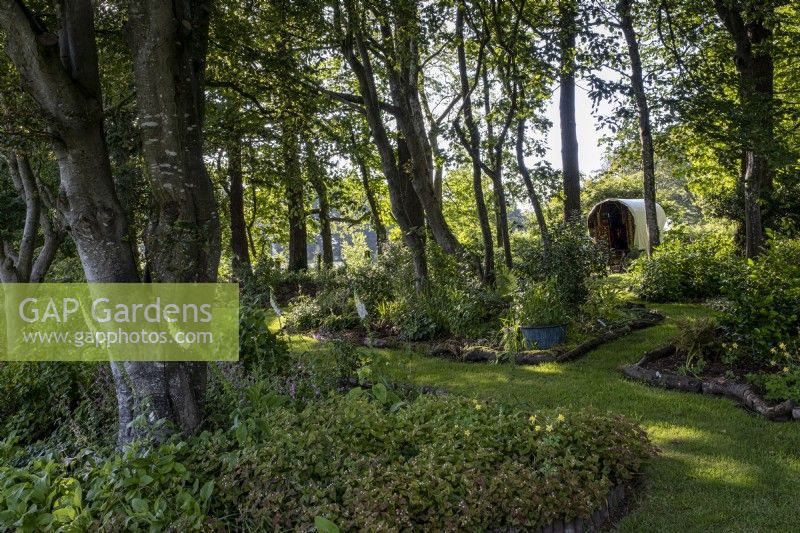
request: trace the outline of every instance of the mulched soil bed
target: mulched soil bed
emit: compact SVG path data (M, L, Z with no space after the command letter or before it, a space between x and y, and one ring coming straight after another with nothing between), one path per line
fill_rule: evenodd
M638 330L653 326L664 320L664 316L655 312L648 312L624 326L610 330L573 347L557 347L548 351L526 351L520 352L514 356L514 363L522 365L537 365L552 362L570 362L581 358L598 347ZM468 362L495 362L507 360L510 356L505 352L486 346L464 346L460 352L450 350L452 358ZM428 355L442 355L443 350L437 346Z
M655 349L649 352L636 364L624 366L621 370L629 378L655 386L684 391L712 395L722 395L733 399L747 409L757 413L769 420L778 421L800 420L800 406L789 400L780 403L770 402L764 399L758 391L744 380L744 375L759 369L740 367L731 367L718 362L708 363L699 375L690 375L678 371L685 364L686 358L676 350L675 345L667 345Z
M312 334L314 338L321 341L340 340L375 348L392 348L407 347L434 357L440 357L465 362L495 363L508 361L512 358L509 353L490 346L488 341L482 339L476 340L465 340L451 339L423 342L404 342L397 337L380 332L372 335L367 335L365 330L349 330L332 333L316 332ZM579 359L598 347L638 330L653 326L664 320L664 316L654 311L645 311L627 324L610 330L572 347L558 347L545 351L523 351L514 355L513 362L520 365L537 365L550 362L569 362Z

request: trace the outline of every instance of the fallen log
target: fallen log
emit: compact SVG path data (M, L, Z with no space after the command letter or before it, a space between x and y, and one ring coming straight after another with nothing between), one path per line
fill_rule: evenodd
M702 387L702 393L712 395L721 395L735 399L746 408L756 412L770 420L777 421L784 421L792 419L795 405L791 400L787 400L775 406L769 406L761 396L748 384L730 381L724 378L716 378L718 379L703 382Z
M673 355L677 350L676 346L673 344L669 344L664 346L658 347L646 353L643 357L636 365L642 366L660 359Z
M549 352L521 352L515 356L515 363L521 365L536 365L549 362L555 362L558 357L555 353Z
M443 357L454 359L460 358L462 353L462 348L459 342L452 341L446 341L434 344L428 349L428 355L432 356Z
M506 352L483 346L468 346L463 349L460 358L466 362L497 362L506 358Z
M691 392L702 392L703 381L697 378L669 373L665 373L655 370L644 368L638 365L629 365L622 368L622 372L627 376L636 380L645 382L649 384L670 389L676 389Z

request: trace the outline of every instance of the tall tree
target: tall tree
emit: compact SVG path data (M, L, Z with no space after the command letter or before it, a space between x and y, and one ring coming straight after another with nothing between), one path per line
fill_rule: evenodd
M293 271L307 270L308 266L307 237L307 230L304 186L302 173L298 135L292 126L284 122L281 134L281 155L283 162L283 176L288 212L289 235L288 260L288 270Z
M511 98L511 104L502 116L503 120L499 133L495 134L491 100L491 88L486 67L483 72L484 116L486 123L489 165L483 164L493 184L493 188L496 218L496 226L498 246L502 248L505 266L510 269L513 263L512 259L507 210L507 203L503 178L503 164L505 143L516 111L516 98ZM515 91L516 87L512 85L510 90Z
M652 255L653 250L660 242L659 226L657 220L654 151L649 108L643 80L642 64L637 36L635 31L631 12L634 0L620 0L617 5L617 11L619 16L620 26L627 44L631 71L631 88L633 93L638 114L641 154L645 211L648 238L646 251L648 256Z
M764 235L761 207L763 192L772 188L773 171L770 159L774 122L774 65L770 50L772 31L769 25L773 10L771 2L749 2L737 0L715 0L714 5L718 14L735 46L734 61L739 77L739 94L743 115L744 152L741 179L744 191L745 237L745 251L748 258L756 257L763 249Z
M242 161L242 136L236 135L229 143L227 154L228 158L228 176L229 182L227 187L230 209L230 224L232 259L232 271L237 278L242 280L252 273L248 243L247 226L245 219L244 206L243 168Z
M422 62L420 58L423 32L416 3L403 0L396 0L384 9L367 2L345 1L343 10L338 1L335 5L336 26L345 59L358 79L360 95L357 101L363 104L374 139L383 135L377 130L386 131L382 116L383 111L390 112L397 126L397 132L405 141L409 156L408 176L424 213L425 222L437 244L448 254L468 261L477 275L482 277L482 267L479 258L468 252L457 239L445 219L434 188L433 154L428 138L419 90L419 79ZM375 81L374 57L381 63L391 103L381 102ZM389 154L385 147L377 146L383 142L376 139L376 145L386 167ZM367 29L376 26L376 33L367 35ZM390 191L393 186L387 174Z
M578 9L577 0L559 0L558 5L560 60L560 71L559 75L560 87L559 115L560 120L562 165L564 196L564 219L568 221L580 220L581 211L580 194L580 177L578 153L579 149L577 138L575 109L576 41L578 30L577 23Z
M351 153L359 174L369 210L372 227L376 234L376 244L378 255L381 254L388 240L387 230L382 218L377 197L373 188L370 169L364 154L366 147L361 143L357 142L355 135L351 130L350 142Z
M485 283L493 284L495 276L494 257L494 244L483 189L480 130L474 117L471 93L481 71L482 56L484 47L482 43L476 72L474 76L475 82L471 83L467 68L464 20L466 8L465 1L458 4L455 27L457 39L457 52L462 103L461 107L467 131L462 131L457 117L454 125L462 144L468 153L472 164L472 176L473 190L482 238L484 259L483 268L483 279Z
M50 29L22 1L4 0L0 4L0 26L6 34L6 52L19 72L23 88L38 104L50 128L51 144L59 165L61 195L66 201L59 204L65 223L73 238L88 281L103 282L133 282L139 279L128 234L128 225L115 191L104 133L102 101L95 39L93 9L90 0L78 0L58 5L58 28Z
M327 183L323 167L320 163L318 157L317 152L314 146L309 140L304 140L305 145L306 171L309 181L317 195L318 205L317 211L320 228L320 237L322 248L322 261L326 268L332 268L334 260L332 236L330 207Z
M54 259L59 247L65 238L65 233L61 219L50 215L54 210L54 201L46 187L38 178L31 165L28 155L18 150L11 150L6 159L13 188L24 208L24 220L18 246L14 246L13 239L0 230L0 283L35 283L42 282ZM40 229L43 237L43 243L37 254L38 238Z
M203 75L209 12L205 1L189 1L173 6L155 1L131 2L129 14L138 110L143 136L143 154L154 200L150 223L145 235L146 279L153 281L215 281L219 259L219 228L213 191L202 161L202 137L204 90ZM7 51L20 74L24 89L35 99L47 120L59 166L61 192L59 206L76 246L88 282L139 282L126 216L117 198L103 128L103 114L92 2L81 0L57 4L57 30L51 31L19 0L0 1L0 25L7 36ZM185 433L193 432L201 423L206 380L206 364L125 362L112 364L119 410L118 439L121 445L154 428L131 423L140 416L149 423L167 419Z
M207 51L210 8L207 0L190 0L170 5L158 0L131 0L128 13L138 114L143 140L143 156L154 203L145 237L146 280L156 282L216 282L220 255L220 225L212 184L203 162L203 134L205 95L205 64ZM120 414L121 441L136 437L136 431L130 422L145 409L152 420L170 420L184 433L194 432L202 422L207 378L207 363L154 363L126 362L113 366Z

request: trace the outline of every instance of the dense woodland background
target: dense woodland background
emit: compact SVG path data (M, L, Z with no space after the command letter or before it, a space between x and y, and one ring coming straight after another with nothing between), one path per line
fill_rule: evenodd
M588 209L604 198L645 198L649 245L632 268L637 296L656 301L726 297L733 300L725 349L758 369L792 375L774 386L776 399L794 398L800 389L796 308L770 291L794 286L800 213L800 4L786 0L672 0L280 1L136 0L132 2L0 0L0 163L0 279L3 283L52 281L161 282L238 281L243 288L242 351L244 363L278 374L287 349L265 326L265 309L289 307L285 318L294 330L368 328L412 340L449 337L507 342L521 319L504 313L516 307L516 293L550 282L558 298L536 293L562 314L548 318L593 321L606 302L594 281L606 275L606 255L585 237ZM112 363L110 375L101 373L108 416L117 418L115 443L196 433L216 422L205 401L214 379L205 363ZM587 90L595 105L595 123L603 128L604 167L591 175L580 170L575 110L576 86ZM547 132L561 132L561 169L545 162ZM30 443L49 434L60 418L42 428L27 420ZM658 231L654 202L666 209L672 229ZM545 110L557 90L560 119L552 124ZM764 280L753 286L745 271Z

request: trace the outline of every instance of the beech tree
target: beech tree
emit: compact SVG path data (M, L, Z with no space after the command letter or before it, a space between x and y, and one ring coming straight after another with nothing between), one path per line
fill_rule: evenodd
M648 239L646 252L648 256L652 255L653 250L660 242L659 226L657 221L656 202L655 169L653 139L650 121L650 112L644 86L641 60L638 42L631 12L634 0L620 0L617 5L620 28L626 41L630 60L631 76L631 86L638 114L639 130L641 146L641 154L645 211Z
M204 94L204 69L209 13L206 1L189 1L173 6L154 0L146 2L132 1L129 7L133 67L146 170L152 191L153 207L145 239L145 282L206 282L216 280L220 249L219 223L211 184L203 164L202 141ZM123 208L118 201L106 145L92 2L85 0L56 4L58 27L51 29L21 1L4 0L0 5L0 26L6 34L6 51L19 72L24 89L35 99L47 121L60 172L60 199L58 207L76 247L88 282L134 283L141 281ZM123 445L144 432L151 433L155 421L166 420L185 433L193 432L201 423L207 371L205 363L123 362L112 364L118 403L118 442ZM164 429L153 436L163 438Z
M761 208L764 192L772 188L773 166L770 159L774 121L774 67L770 48L772 32L769 26L773 15L771 2L741 2L737 0L714 0L714 6L735 47L733 60L739 76L739 96L744 115L744 143L741 179L744 191L745 248L747 257L755 257L761 252L764 240L764 232Z
M453 233L444 217L434 187L433 153L429 142L419 91L419 78L423 61L420 56L422 43L419 14L415 3L400 0L389 4L384 10L367 2L348 1L334 4L335 19L334 26L343 56L358 81L360 98L348 100L362 105L391 191L394 189L393 212L405 236L416 232L420 237L408 237L408 243L415 258L418 276L422 275L420 245L424 239L423 228L427 226L436 242L445 253L467 260L479 277L483 277L480 260L465 250ZM399 147L408 152L407 165L401 168L399 154L393 154L383 115L387 111L396 122ZM381 101L373 63L376 59L381 62L389 95L390 102ZM416 205L404 206L398 201L404 197L414 204L418 202L423 212L421 220L412 221L400 211L414 212ZM417 200L400 193L405 184L395 177L402 171L409 178ZM377 28L375 34L366 35L373 25Z
M577 22L578 12L577 0L558 0L559 26L560 68L559 80L560 94L559 109L564 200L564 220L569 221L578 221L581 217L580 190L580 177L575 110L576 40L578 32Z
M465 41L465 16L466 6L464 2L458 3L455 26L456 30L459 77L462 103L461 108L463 114L466 131L462 130L460 123L460 116L455 119L454 126L462 145L468 153L471 161L473 190L483 243L483 282L490 284L494 284L494 244L484 195L482 178L483 172L480 131L473 112L472 93L478 81L483 68L482 64L486 41L482 40L475 70L471 76L467 69L467 63Z
M55 200L50 192L37 176L26 153L18 150L9 150L6 160L13 188L24 209L23 226L18 245L15 246L13 237L4 231L0 232L0 283L35 283L42 282L53 261L58 250L66 235L62 222L54 207ZM38 238L41 230L43 242L37 254ZM4 209L11 207L7 205Z

